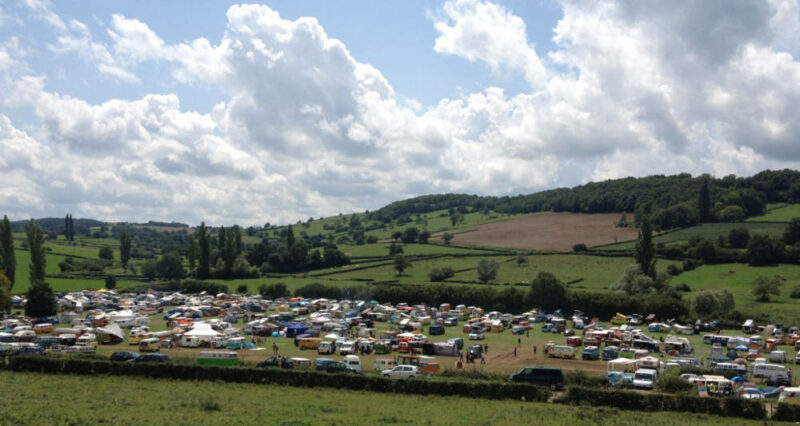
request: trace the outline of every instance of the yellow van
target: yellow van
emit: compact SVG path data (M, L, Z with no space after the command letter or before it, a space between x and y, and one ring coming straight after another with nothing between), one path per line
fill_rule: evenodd
M300 350L304 350L309 349L315 350L319 347L322 340L321 338L316 338L309 337L300 339L298 346Z
M141 340L138 347L140 352L149 352L160 351L160 340L157 338L147 338Z

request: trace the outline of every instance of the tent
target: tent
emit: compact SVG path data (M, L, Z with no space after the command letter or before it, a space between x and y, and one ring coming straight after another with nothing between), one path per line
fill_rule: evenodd
M300 323L295 323L286 327L286 337L293 337L302 334L307 333L308 327Z

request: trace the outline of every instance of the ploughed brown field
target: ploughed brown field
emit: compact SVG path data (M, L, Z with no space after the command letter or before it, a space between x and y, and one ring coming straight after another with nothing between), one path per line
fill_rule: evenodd
M632 227L616 227L622 213L597 214L552 213L548 212L497 222L484 224L450 231L454 236L452 244L472 246L489 246L509 248L549 250L571 250L574 244L585 243L587 247L631 240L637 238L638 230ZM627 219L631 223L634 219L632 214L628 214ZM434 238L441 241L441 234L436 234Z

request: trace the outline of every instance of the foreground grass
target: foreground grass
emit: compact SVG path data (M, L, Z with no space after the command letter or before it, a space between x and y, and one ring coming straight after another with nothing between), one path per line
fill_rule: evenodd
M40 424L275 424L382 424L393 423L428 424L523 424L535 419L542 424L566 425L583 424L632 425L669 425L682 423L744 425L757 422L694 414L629 412L603 408L574 407L551 404L510 401L491 401L462 398L381 394L325 389L309 389L262 385L205 382L185 382L157 379L44 375L35 373L0 372L0 387L5 390L0 410L0 423L17 425ZM64 392L71 389L84 391L71 392L66 398Z

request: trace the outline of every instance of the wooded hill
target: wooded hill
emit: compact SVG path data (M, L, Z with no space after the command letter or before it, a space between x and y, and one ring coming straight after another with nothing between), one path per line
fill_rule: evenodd
M706 175L694 177L687 173L669 176L657 175L638 178L633 177L589 183L571 188L561 188L524 195L499 197L458 194L427 195L392 203L367 214L367 218L384 222L395 220L402 221L403 216L445 209L467 209L480 210L487 209L502 213L517 214L547 211L583 213L633 212L639 218L649 214L653 219L654 225L661 230L690 226L701 222L701 213L699 207L700 192L704 182L708 183L710 203L710 221L735 222L764 212L767 203L786 202L800 202L800 172L786 169L778 171L764 171L750 177L738 177L731 175L721 178L716 178Z

